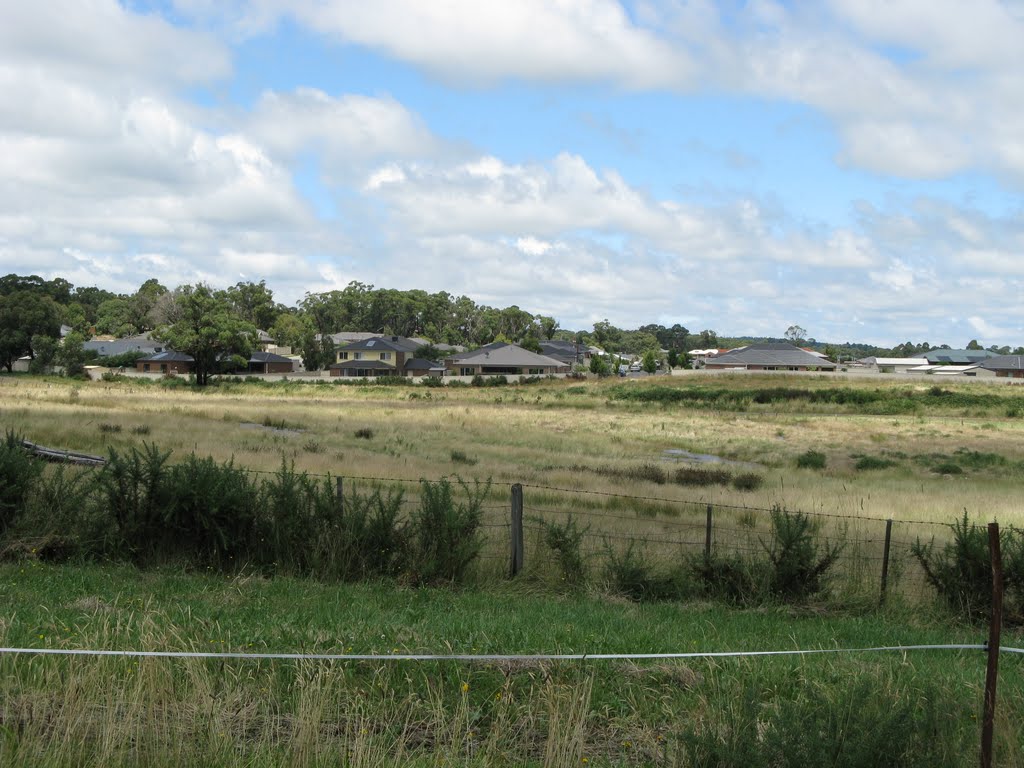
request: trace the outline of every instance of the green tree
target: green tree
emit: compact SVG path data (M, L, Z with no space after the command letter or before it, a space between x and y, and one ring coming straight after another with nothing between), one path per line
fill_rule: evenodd
M216 295L206 284L182 286L177 292L176 303L180 316L175 323L160 328L155 335L175 350L193 357L197 384L204 386L208 383L210 375L217 372L220 358L235 354L248 358L254 344L256 328L236 315L226 297Z
M643 355L642 360L642 369L650 374L654 374L657 369L657 360L653 350L648 349Z
M539 315L536 319L540 327L541 332L546 340L551 340L554 336L555 332L559 329L559 323L554 317Z
M520 341L519 346L531 352L538 354L542 354L542 349L538 339L533 334L529 334Z
M64 338L56 353L56 360L64 369L64 375L70 377L80 376L83 372L86 355L83 347L84 337L78 333L73 331Z
M136 332L136 327L133 321L133 311L130 300L124 297L116 297L103 301L97 308L95 325L97 333L112 335L118 337L128 336Z
M787 341L796 345L803 343L807 336L807 331L801 326L795 324L788 327L784 335Z
M607 376L609 372L609 368L604 356L598 355L593 355L590 361L589 368L590 372L602 377Z
M670 348L668 352L667 361L669 368L675 368L679 363L678 353L675 348Z
M59 346L58 340L52 337L37 334L32 337L31 342L33 353L33 358L29 367L29 372L35 374L42 374L48 372L55 362Z
M7 368L8 372L12 370L14 361L25 355L34 356L32 342L33 336L59 338L61 312L57 303L47 295L29 290L22 290L6 295L0 295L0 364Z
M979 342L975 339L973 339L967 344L966 349L971 350L982 350L983 348Z
M308 333L314 333L312 326L306 317L286 312L279 315L273 325L267 330L277 345L290 347L297 350L302 346L304 337Z
M250 282L240 282L224 291L226 297L239 317L261 330L268 331L273 325L280 311L274 303L272 290L267 287L265 281L261 280L258 284Z

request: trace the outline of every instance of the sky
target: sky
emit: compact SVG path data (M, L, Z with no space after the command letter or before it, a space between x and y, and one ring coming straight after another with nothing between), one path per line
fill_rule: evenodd
M604 318L621 327L677 323L726 335L780 336L794 323L822 342L1024 345L1024 0L822 0L815 2L672 0L372 0L0 0L0 272L57 277L128 293L153 276L169 287L203 281L217 288L264 279L278 301L292 306L307 293L341 289L354 280L381 288L443 290L486 304L555 316L564 328L587 329Z

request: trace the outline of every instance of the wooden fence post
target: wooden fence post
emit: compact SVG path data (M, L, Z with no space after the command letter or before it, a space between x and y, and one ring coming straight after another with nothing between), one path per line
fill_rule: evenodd
M336 497L340 516L344 514L344 503L343 482L343 478L339 476L336 479Z
M1003 581L998 523L993 522L988 525L990 555L992 575L992 605L987 652L988 658L985 689L980 763L982 768L992 768L992 743L993 737L1001 627L1002 619Z
M523 569L524 555L523 514L523 496L521 484L516 483L511 486L511 542L510 577L514 577Z
M709 503L706 510L706 529L704 553L705 559L709 560L711 556L713 523L713 507Z
M884 543L882 568L880 594L880 604L884 604L886 599L889 564L890 557L891 535L893 520L890 518L886 523Z

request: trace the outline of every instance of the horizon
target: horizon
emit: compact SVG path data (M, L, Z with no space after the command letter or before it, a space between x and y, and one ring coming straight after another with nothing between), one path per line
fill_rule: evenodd
M447 291L493 307L517 306L581 331L606 318L618 328L678 324L730 338L779 338L795 323L816 339L846 339L889 349L907 341L1016 347L1024 338L1024 202L1024 56L1024 4L1018 0L955 2L836 0L813 6L763 0L732 6L701 0L525 0L517 4L456 0L440 5L410 2L145 0L49 0L32 4L4 0L0 28L0 142L0 270L130 293L152 276L169 288L203 281L218 289L263 279L279 302L294 307L304 294L340 290L353 281L401 290Z

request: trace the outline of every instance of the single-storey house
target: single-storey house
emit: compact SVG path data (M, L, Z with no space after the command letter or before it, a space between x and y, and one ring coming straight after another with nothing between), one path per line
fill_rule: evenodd
M290 358L275 353L263 351L253 352L248 362L248 373L269 374L273 373L282 374L292 373L295 369L295 361Z
M542 355L535 354L516 345L502 342L497 342L483 346L476 350L458 354L445 360L446 368L451 375L471 376L478 375L543 375L570 372L570 366L562 361Z
M929 364L926 358L887 357L882 357L870 356L857 361L860 364L874 369L880 373L905 373L916 367Z
M811 354L796 346L786 343L760 343L734 350L706 360L705 367L709 370L740 369L754 371L811 371L834 372L837 366L829 360Z
M136 371L147 373L176 374L187 374L194 371L194 358L189 355L172 351L164 351L136 360Z
M112 357L134 352L150 355L164 351L165 343L151 339L147 333L137 336L114 339L108 339L96 338L83 343L83 350L87 352L95 352L99 358Z
M432 376L439 377L444 375L446 371L445 366L441 363L422 358L411 358L406 361L404 367L406 374L414 377L427 376Z
M979 364L979 368L994 372L995 377L1002 378L1020 378L1024 379L1024 356L1018 355L1002 355L989 358Z
M959 365L931 364L927 364L911 368L907 372L911 374L941 376L964 376L969 377L986 376L994 376L994 373L986 370L975 364Z

